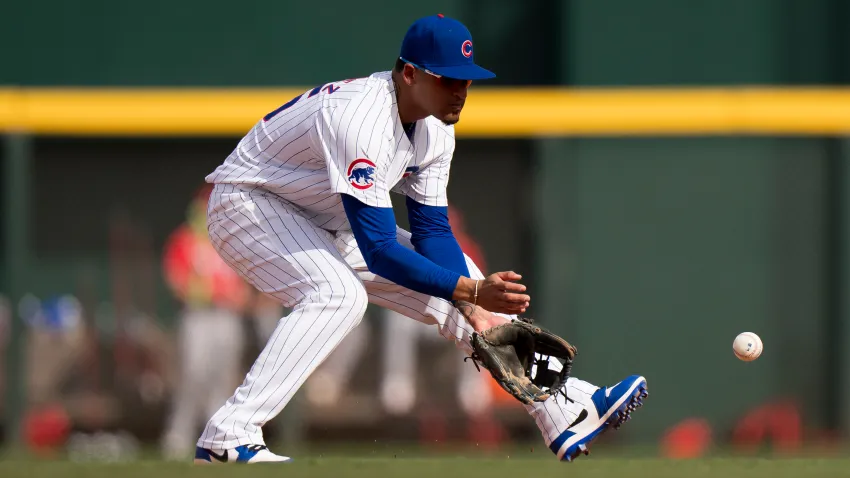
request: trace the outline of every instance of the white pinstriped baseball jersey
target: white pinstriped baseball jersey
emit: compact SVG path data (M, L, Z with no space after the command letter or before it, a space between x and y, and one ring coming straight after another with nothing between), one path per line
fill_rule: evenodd
M293 99L260 120L240 142L224 163L205 178L209 183L230 184L265 189L301 209L305 217L327 231L350 229L339 193L350 194L369 206L391 207L389 191L407 195L421 204L436 206L447 206L446 190L450 164L455 145L454 128L432 117L417 121L410 140L399 119L391 72L378 72L369 77L326 84L315 88Z

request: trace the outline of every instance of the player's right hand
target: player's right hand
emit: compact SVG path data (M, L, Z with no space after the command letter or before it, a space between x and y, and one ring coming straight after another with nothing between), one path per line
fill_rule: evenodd
M475 280L469 279L458 284L460 289L456 293L457 299L473 302L479 306L491 312L510 314L517 314L524 313L530 302L530 297L524 293L527 287L514 281L520 280L522 276L512 271L494 273L479 282L477 301L474 297Z

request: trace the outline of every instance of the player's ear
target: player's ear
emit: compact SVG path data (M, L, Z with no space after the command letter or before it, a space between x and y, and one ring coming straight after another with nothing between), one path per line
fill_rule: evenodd
M412 64L406 63L402 71L402 76L404 80L407 85L412 85L415 81L415 73L416 69Z

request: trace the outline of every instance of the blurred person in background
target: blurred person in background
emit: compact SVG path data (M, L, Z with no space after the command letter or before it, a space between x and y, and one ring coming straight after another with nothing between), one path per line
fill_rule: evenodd
M179 361L179 376L162 443L163 455L169 459L183 459L191 455L196 437L207 415L213 413L238 385L244 344L243 315L249 312L254 295L251 289L219 256L210 243L207 232L206 209L211 186L203 186L189 206L186 219L169 237L164 247L163 268L167 285L182 304L180 315L177 341Z
M85 351L90 344L86 335L81 304L75 296L68 294L61 294L41 299L27 294L18 305L20 315L27 327L26 340L26 410L21 422L23 440L29 450L39 455L49 455L54 453L65 443L72 426L73 416L85 412L73 402L85 386L82 380L85 370Z

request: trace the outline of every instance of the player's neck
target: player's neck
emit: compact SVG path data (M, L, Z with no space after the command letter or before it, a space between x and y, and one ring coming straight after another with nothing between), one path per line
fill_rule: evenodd
M399 118L402 124L410 124L427 117L429 113L417 107L410 97L410 91L408 87L404 82L403 79L398 77L396 72L393 72L393 80L396 94Z

